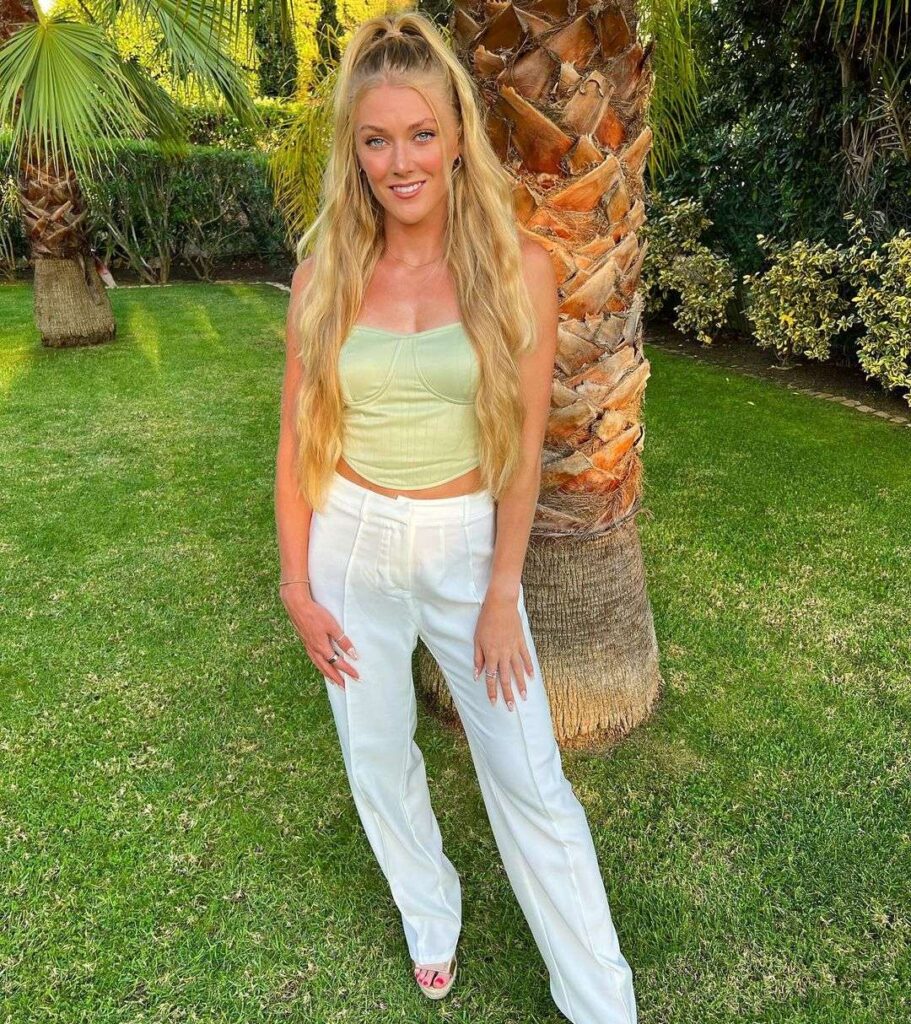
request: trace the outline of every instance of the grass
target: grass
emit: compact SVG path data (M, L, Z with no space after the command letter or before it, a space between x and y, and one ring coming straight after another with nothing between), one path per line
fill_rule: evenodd
M0 1022L232 1022L558 1024L543 966L502 870L466 749L425 714L418 728L446 848L464 880L460 980L448 1000L430 1004L414 989L399 918L354 813L322 680L309 663L277 597L272 488L287 295L263 285L189 286L114 291L119 337L110 345L75 351L44 351L33 334L29 287L0 288L0 548L4 573L0 612ZM649 350L653 370L646 397L645 512L639 523L667 690L655 716L605 758L567 751L563 763L588 814L622 946L634 969L642 1024L757 1022L876 1024L907 1019L911 992L911 744L910 431L713 366Z

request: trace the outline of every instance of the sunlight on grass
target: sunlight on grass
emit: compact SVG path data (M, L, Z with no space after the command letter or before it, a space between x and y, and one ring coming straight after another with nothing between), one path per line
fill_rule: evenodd
M0 285L0 338L5 339L0 349L0 396L4 396L11 390L17 378L28 371L39 352L37 332L32 328L32 294L29 286L17 284Z

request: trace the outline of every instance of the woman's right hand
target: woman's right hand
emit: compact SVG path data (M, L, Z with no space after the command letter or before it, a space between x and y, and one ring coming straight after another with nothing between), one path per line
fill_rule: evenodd
M322 674L345 690L345 683L341 671L359 680L359 674L344 656L330 664L327 659L337 653L335 647L357 660L357 654L351 640L345 635L335 617L324 607L313 600L306 583L300 582L281 587L281 599L296 630L303 642L308 655L313 663Z

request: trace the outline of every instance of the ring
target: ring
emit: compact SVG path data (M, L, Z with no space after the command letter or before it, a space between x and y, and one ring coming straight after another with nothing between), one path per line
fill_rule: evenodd
M485 676L488 678L496 678L498 675L498 671L495 671L491 673L489 672L485 672Z
M331 638L333 642L338 643L345 634L344 631L343 633L338 636L340 637L333 637Z
M339 659L340 655L338 653L334 653L332 656L326 659L328 664L332 664Z

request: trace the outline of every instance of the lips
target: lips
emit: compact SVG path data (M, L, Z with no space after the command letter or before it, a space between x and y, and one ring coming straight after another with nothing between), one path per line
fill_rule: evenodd
M390 190L395 194L401 196L406 197L417 194L421 189L424 183L424 179L419 181L400 185L390 186ZM409 189L409 191L401 191L401 189Z

